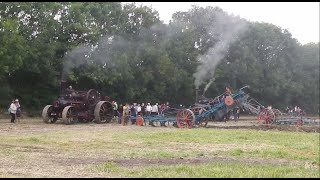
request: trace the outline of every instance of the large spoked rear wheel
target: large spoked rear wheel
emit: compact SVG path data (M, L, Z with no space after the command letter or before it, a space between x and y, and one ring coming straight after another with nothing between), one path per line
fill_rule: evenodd
M68 125L73 124L77 121L77 117L74 109L72 106L66 106L63 110L62 114L62 118L65 124Z
M94 111L95 121L97 123L107 123L111 122L112 118L113 118L114 114L113 108L111 103L107 101L99 101L96 106Z
M276 117L274 112L272 110L264 109L265 110L261 110L258 115L258 120L259 124L272 124L275 120Z
M54 116L51 115L51 114L53 111L53 106L51 105L46 105L43 110L42 113L42 118L45 123L55 123L57 120L58 119L56 115Z
M182 109L178 111L176 118L177 126L180 128L192 128L195 122L195 116L193 112L189 109Z

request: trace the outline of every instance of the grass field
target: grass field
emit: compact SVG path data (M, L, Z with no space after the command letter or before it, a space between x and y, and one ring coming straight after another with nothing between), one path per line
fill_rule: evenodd
M60 123L56 124L45 124L39 119L23 119L20 123L12 124L8 120L0 119L0 157L1 161L0 168L0 177L315 177L319 177L319 133L313 133L271 130L266 131L246 129L223 129L207 128L185 129L158 127L121 126L117 124L77 124L68 126Z

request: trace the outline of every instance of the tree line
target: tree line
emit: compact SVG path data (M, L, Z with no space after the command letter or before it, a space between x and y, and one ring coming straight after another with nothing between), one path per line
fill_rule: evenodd
M65 79L77 90L97 89L100 93L111 97L119 102L148 102L155 103L169 102L173 104L192 104L195 100L195 74L203 72L203 83L199 85L199 89L202 94L206 88L205 96L212 97L220 95L228 87L232 90L237 90L246 85L250 86L250 96L257 100L262 104L283 110L288 106L299 106L312 114L319 114L319 43L300 44L289 31L268 23L251 22L228 14L218 7L200 7L194 6L185 12L176 12L172 17L169 24L165 24L160 20L158 12L150 7L144 6L137 6L133 3L124 5L119 2L0 2L0 108L5 111L13 98L18 98L26 111L41 110L46 104L50 104L58 97L61 79ZM207 57L207 64L202 67L212 67L206 72L200 71L198 67L205 62L203 57ZM242 28L240 33L236 33L238 27L237 21L245 24Z

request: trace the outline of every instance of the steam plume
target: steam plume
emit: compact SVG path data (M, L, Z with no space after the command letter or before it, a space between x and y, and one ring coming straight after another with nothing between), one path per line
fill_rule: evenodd
M72 69L78 67L82 65L88 65L98 63L102 65L114 68L118 68L117 70L120 74L123 69L119 67L119 61L111 59L114 53L122 54L126 54L130 52L137 56L141 53L144 53L146 49L150 48L150 42L156 43L160 46L164 46L164 45L180 32L177 30L181 27L179 25L171 26L170 29L167 25L161 24L156 24L149 28L143 28L142 26L139 32L139 37L135 40L129 40L119 36L104 35L97 43L93 44L83 44L73 50L66 53L64 59L62 76L62 80L66 80Z
M210 79L209 83L205 86L203 93L204 95L205 93L213 82L214 82L215 78L211 78L213 79Z
M230 44L236 40L237 36L245 30L247 26L246 22L237 17L227 15L222 12L215 12L214 26L207 29L207 32L213 36L214 38L218 40L213 47L208 50L207 53L198 57L199 64L196 71L193 76L195 77L195 85L197 89L198 87L204 83L209 80L209 82L204 89L204 94L208 87L213 83L214 79L212 79L214 75L216 66L218 65L220 61L224 58L227 53Z
M117 51L123 51L128 50L128 46L130 46L130 43L126 41L122 38L118 36L109 36L105 35L95 44L89 43L80 45L80 46L66 53L64 59L62 76L62 80L66 80L68 75L69 75L71 70L78 67L82 65L99 64L103 67L116 67L116 62L111 59L113 53Z

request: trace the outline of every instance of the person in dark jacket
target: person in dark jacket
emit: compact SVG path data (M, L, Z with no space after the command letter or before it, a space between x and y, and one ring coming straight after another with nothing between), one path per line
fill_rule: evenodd
M237 122L239 118L240 114L240 108L239 107L235 107L233 110L233 115L235 122Z
M136 118L135 120L137 114L136 111L135 107L133 106L135 105L131 105L130 114L130 115L134 117L135 118L131 118L132 125L136 123L135 122Z
M126 105L124 104L120 104L119 108L118 109L118 114L119 118L118 119L118 123L121 124L121 122L123 114L123 107Z

